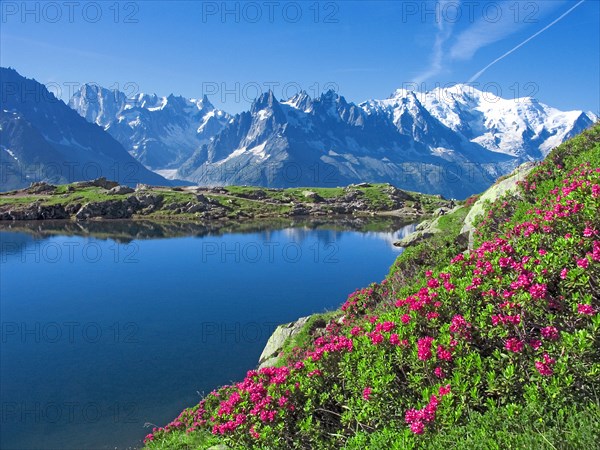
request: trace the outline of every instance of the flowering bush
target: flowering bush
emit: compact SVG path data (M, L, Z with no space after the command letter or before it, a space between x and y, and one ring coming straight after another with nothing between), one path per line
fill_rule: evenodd
M329 323L325 334L287 358L283 367L249 371L244 381L218 389L163 428L155 429L145 440L149 448L160 448L169 434L208 431L223 438L223 442L235 448L337 448L358 432L369 433L382 428L395 430L409 440L427 439L427 435L461 424L469 411L484 411L516 404L534 405L556 412L561 406L588 402L600 390L600 160L600 125L556 150L523 181L520 194L504 197L488 209L477 230L475 250L455 256L422 272L423 276L408 283L404 278L400 284L393 271L385 282L351 294L342 308L344 320Z

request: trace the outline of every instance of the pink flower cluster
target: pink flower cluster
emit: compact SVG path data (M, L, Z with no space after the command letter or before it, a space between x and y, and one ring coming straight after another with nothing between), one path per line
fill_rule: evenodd
M553 371L552 367L556 363L555 359L550 357L547 353L544 353L542 361L536 361L535 366L539 373L544 376L549 376L553 375Z
M419 290L416 295L412 295L405 298L397 300L395 304L398 308L406 307L410 311L418 311L425 315L426 311L423 309L429 306L437 309L441 304L436 299L439 294L434 289L436 288L428 288L424 287Z
M308 351L305 356L311 358L313 362L321 359L325 353L330 353L335 352L346 351L350 352L353 351L354 344L352 339L342 335L331 334L317 338L314 343L315 347L314 350Z
M374 289L370 288L363 288L365 289L358 290L351 294L349 296L346 302L342 305L341 310L346 313L347 316L356 317L362 314L372 305Z
M529 287L529 292L531 295L533 299L542 299L546 296L547 292L547 288L546 284L535 284Z
M592 306L587 304L578 304L578 313L582 315L587 315L592 316L596 314L596 312Z
M521 322L521 316L520 314L514 315L504 315L500 314L502 315L492 315L491 319L492 321L492 325L497 326L501 324L503 325L510 324L515 325L519 325Z
M516 338L509 338L506 342L505 347L508 351L516 353L520 353L523 349L524 345L522 341Z
M424 361L430 359L432 356L431 346L434 339L431 337L426 337L418 339L417 344L418 355L418 359Z
M398 334L394 333L392 333L389 340L392 345L396 346L400 346L404 347L408 346L408 340L404 339L401 340Z
M452 355L451 350L447 349L440 345L438 345L437 350L437 358L440 360L447 361L451 361L452 359Z
M459 336L467 340L471 340L471 324L465 320L462 315L456 315L452 318L449 330L453 335Z
M546 327L545 327L540 330L542 337L546 339L551 341L555 341L559 339L559 333L556 327L550 326Z
M434 421L439 403L438 396L432 395L427 405L421 409L418 410L414 409L409 409L405 414L405 422L409 425L412 432L416 434L423 434L425 429L425 425ZM441 397L450 393L450 385L439 387L439 396Z

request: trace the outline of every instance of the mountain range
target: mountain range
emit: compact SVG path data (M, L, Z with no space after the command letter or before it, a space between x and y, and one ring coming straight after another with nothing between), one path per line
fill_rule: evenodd
M98 133L104 131L103 143L116 143L146 168L172 178L202 185L240 184L273 187L308 186L334 186L360 182L388 182L401 188L459 198L484 190L497 178L523 162L542 159L552 148L588 127L597 120L595 114L578 111L563 112L530 98L505 99L461 84L425 92L416 92L399 89L386 99L353 103L331 90L314 99L303 91L290 98L277 100L271 91L262 93L248 110L233 116L214 107L206 96L200 100L171 95L163 97L141 93L130 97L117 90L109 90L96 85L84 85L69 101L69 106ZM69 109L63 102L53 99L54 131L64 135L57 138L47 131L42 134L50 149L33 142L14 143L4 149L15 154L15 148L47 155L53 161L57 143L64 139L69 143L79 126L89 134L91 129L80 124L74 127L71 117L65 127L55 110ZM31 103L26 100L6 108L12 114L31 113ZM93 151L103 155L104 150L96 145ZM11 159L11 154L5 150L0 157ZM34 138L32 133L21 133L30 140Z
M397 90L389 98L354 104L331 90L314 99L303 91L286 100L277 100L272 92L265 92L254 101L249 110L232 116L213 107L206 98L201 101L179 97L159 97L142 94L128 99L122 93L84 86L68 103L87 119L102 126L144 164L156 170L172 169L172 177L204 185L243 184L276 187L341 185L360 181L389 182L402 188L462 198L485 189L497 178L523 162L542 159L552 148L591 125L597 119L593 114L580 111L563 112L530 98L506 99L461 84L425 92Z

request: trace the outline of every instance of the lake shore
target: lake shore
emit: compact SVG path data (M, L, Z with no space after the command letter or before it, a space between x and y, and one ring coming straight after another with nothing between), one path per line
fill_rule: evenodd
M455 203L440 196L428 195L400 190L388 184L362 184L331 188L296 188L278 189L242 186L212 187L165 187L138 185L135 189L103 179L56 186L45 183L33 183L29 188L0 194L0 221L72 220L79 222L95 220L139 219L200 222L204 223L299 217L324 218L340 216L365 217L380 216L394 216L413 220L430 215L439 210L452 208Z

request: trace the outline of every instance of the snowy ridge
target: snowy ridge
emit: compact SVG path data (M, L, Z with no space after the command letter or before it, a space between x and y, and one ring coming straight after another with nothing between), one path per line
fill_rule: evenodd
M471 86L460 84L447 88L437 88L428 92L415 94L423 105L432 115L449 128L464 135L467 139L484 147L489 150L525 159L541 159L553 148L573 135L572 130L579 132L598 119L595 115L581 111L563 112L542 103L531 97L505 99L488 92L482 92Z
M232 116L214 107L206 97L200 99L142 94L127 99L124 94L95 87L84 87L70 102L71 107L87 119L100 125L127 148L129 152L146 166L175 178L184 179L200 184L251 184L282 187L296 185L339 185L362 181L382 181L413 190L462 197L485 189L499 176L504 174L523 162L542 158L553 148L598 120L593 114L580 111L563 112L530 98L505 99L463 84L421 92L398 89L388 98L368 100L357 105L331 90L313 99L303 90L286 100L277 100L271 91L264 93L255 100L248 111ZM299 173L295 178L289 175L291 166Z
M221 132L195 153L177 172L177 177L201 184L253 184L269 186L312 185L339 185L360 181L384 181L409 189L462 197L485 189L499 176L511 170L523 161L539 159L553 147L593 123L595 118L579 111L562 112L531 99L507 100L460 84L447 89L422 93L398 89L387 99L366 101L357 106L331 90L314 99L302 91L287 100L277 101L272 92L265 93L255 100L249 111L231 117ZM291 165L300 174L296 177L285 176ZM315 167L320 167L320 176L312 177Z
M229 118L228 114L215 108L206 97L199 99L188 99L178 96L159 97L155 94L140 93L128 99L123 92L109 90L93 85L85 85L69 100L69 105L89 121L100 125L124 146L129 153L149 168L157 170L174 170L202 145L210 141L213 136L220 131Z

